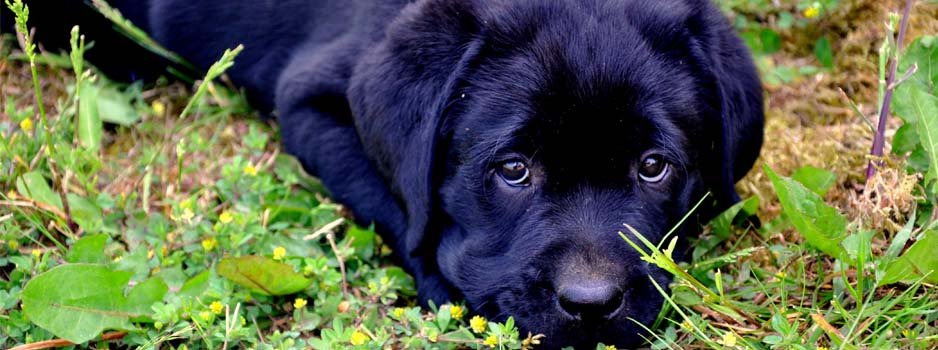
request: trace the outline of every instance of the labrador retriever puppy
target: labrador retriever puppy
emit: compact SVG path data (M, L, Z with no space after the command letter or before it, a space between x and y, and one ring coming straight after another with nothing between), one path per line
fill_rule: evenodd
M111 1L162 43L204 70L226 49L244 43L245 49L228 75L252 95L257 106L277 116L286 150L297 157L308 172L320 178L337 200L350 208L359 224L374 224L416 281L421 303L463 301L476 312L500 322L512 315L523 332L543 333L545 348L592 348L598 342L629 348L643 343L641 329L655 320L664 300L650 280L666 285L671 276L647 263L618 235L627 223L656 244L709 191L713 199L675 232L682 239L693 235L710 216L739 200L733 185L751 168L759 153L763 135L762 87L748 52L720 11L708 0L148 0Z

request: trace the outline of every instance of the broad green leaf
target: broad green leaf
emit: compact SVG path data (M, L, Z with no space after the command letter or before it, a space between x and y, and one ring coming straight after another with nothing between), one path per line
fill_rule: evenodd
M892 147L892 152L895 154L902 155L913 151L919 146L920 142L915 125L906 123L901 126L896 132L893 138Z
M163 280L157 277L152 277L138 284L131 289L127 296L128 304L128 309L131 313L142 316L148 315L151 309L151 305L162 300L168 291L168 286Z
M779 14L779 18L777 24L778 28L783 30L787 30L791 28L794 21L794 16L790 12L784 11Z
M97 107L101 121L117 124L124 126L129 126L136 122L140 119L140 115L137 111L132 102L132 98L111 85L104 85L99 88L97 99Z
M749 215L755 214L759 206L759 197L754 196L745 200L738 202L713 219L710 223L714 235L723 239L727 239L731 234L731 225L740 212L743 212Z
M807 188L822 197L824 197L836 180L834 173L823 169L816 168L812 166L804 166L794 172L791 177L795 180L799 182Z
M760 31L760 39L762 43L763 49L763 53L771 54L776 52L781 49L781 39L779 35L773 30L769 29L764 29Z
M70 206L70 210L72 217L76 223L86 231L91 233L98 232L100 227L103 226L103 214L101 209L96 204L89 200L76 194L70 193L66 196Z
M843 240L841 245L846 251L852 261L856 262L856 266L861 266L871 259L872 254L871 247L872 238L877 231L867 230L849 235Z
M17 181L16 186L19 194L38 202L54 206L61 209L62 205L61 197L55 192L50 187L43 176L38 172L33 171L23 174Z
M184 297L196 297L201 296L208 287L209 283L210 271L207 270L193 277L184 283L180 289L177 295Z
M80 344L93 339L106 329L131 330L135 329L129 318L144 316L152 303L148 304L146 310L138 305L131 305L131 299L135 302L145 302L161 298L159 282L144 282L141 290L132 289L130 301L123 295L132 274L121 271L114 271L106 265L88 264L68 264L55 267L29 281L22 292L22 309L32 322L59 337L74 343Z
M766 165L764 170L770 179L782 205L784 214L803 237L807 243L829 255L845 261L849 261L849 257L845 249L839 244L847 237L846 224L846 219L834 208L827 205L820 196L806 188L800 183L789 178L779 176Z
M166 267L160 268L158 272L157 272L152 275L158 277L161 279L169 286L170 290L179 291L189 278L183 271L182 266L176 266Z
M24 174L18 179L16 184L17 192L21 195L37 202L52 206L60 210L64 210L60 195L52 190L44 177L39 172L30 172ZM103 224L101 210L97 205L78 195L70 193L66 196L68 200L71 214L76 223L87 231L94 232Z
M909 158L905 161L908 168L915 172L924 173L928 170L929 166L929 158L924 149L920 144L909 156Z
M104 234L98 234L84 237L74 243L67 253L65 259L71 263L107 263L108 259L104 254L104 250L108 236Z
M150 269L148 262L147 251L143 249L135 249L128 254L124 255L115 263L110 265L116 270L131 272L133 280L141 280L148 277L150 273Z
M935 181L938 181L938 97L930 94L923 90L917 89L910 90L911 106L918 120L917 125L917 132L922 144L930 160L928 170L925 176L924 182L926 186L931 188L932 193L936 192L936 185Z
M938 83L938 36L924 36L915 40L904 50L898 66L898 74L904 74L914 65L918 66L916 72L896 88L891 106L893 112L906 123L915 123L918 115L913 111L911 92L917 90L932 91L934 95Z
M79 112L75 127L77 136L80 144L86 149L96 152L99 150L103 131L103 125L101 120L97 103L98 99L98 87L87 80L81 87L79 103Z
M827 37L822 37L815 43L814 52L816 57L820 63L824 66L828 68L834 68L834 59L830 41Z
M466 328L462 328L445 334L441 337L451 340L460 341L465 341L467 344L472 342L477 338Z
M884 276L881 285L885 285L900 282L913 282L923 277L925 283L938 283L938 254L934 254L938 249L938 232L930 230L922 233L919 240L912 245L902 256L888 265Z
M218 273L228 279L261 294L277 296L295 293L304 289L313 282L306 278L300 273L295 272L291 266L276 261L266 257L253 255L234 258L230 257L222 259L217 268Z
M445 332L449 324L452 319L451 311L449 307L445 308L440 308L436 314L436 321L438 329L442 332Z
M346 240L352 240L351 245L363 259L370 259L374 253L374 242L376 234L372 229L365 229L355 225L346 232Z
M916 73L902 85L909 83L922 87L935 86L938 82L938 36L923 36L913 41L904 51L898 67L898 73L902 74L908 70L913 64L918 66Z
M908 241L914 228L916 213L914 212L909 218L906 224L894 235L884 256L891 259L897 258Z
M671 292L671 296L674 302L679 305L688 306L695 306L703 304L703 298L701 297L699 292L695 291L692 287L685 285L676 284L673 288Z
M895 89L891 106L892 112L902 120L904 125L910 125L913 131L917 122L917 118L912 107L912 101L910 96L911 90L917 89L917 87L913 87L914 83L910 83L906 81Z

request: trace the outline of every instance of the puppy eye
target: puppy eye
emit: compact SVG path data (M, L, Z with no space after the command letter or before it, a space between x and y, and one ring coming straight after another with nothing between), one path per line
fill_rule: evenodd
M516 160L512 160L510 161L504 162L498 170L499 174L506 183L512 186L519 187L529 186L530 182L530 170L524 162Z
M669 163L665 161L661 155L654 154L645 157L642 161L639 170L639 175L642 181L650 183L657 183L666 178L670 171L670 167Z

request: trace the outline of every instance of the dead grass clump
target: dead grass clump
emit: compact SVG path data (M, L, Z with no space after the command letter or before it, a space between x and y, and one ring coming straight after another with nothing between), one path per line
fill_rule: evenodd
M908 174L902 170L890 167L885 167L880 169L869 181L863 191L850 193L846 214L850 219L858 221L865 227L882 228L889 232L897 232L908 219L921 197L914 193L918 192L916 188L920 180L920 174Z

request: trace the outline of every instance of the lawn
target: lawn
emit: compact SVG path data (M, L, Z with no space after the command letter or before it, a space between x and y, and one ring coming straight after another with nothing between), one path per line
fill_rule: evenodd
M281 349L526 349L537 348L540 335L520 332L511 321L492 323L460 304L418 308L412 279L391 261L389 250L369 227L356 227L315 178L305 175L295 160L281 151L276 124L255 112L223 75L224 65L237 62L235 50L202 80L190 83L167 79L148 84L123 85L109 81L83 60L79 27L71 52L57 53L29 49L28 40L7 35L0 42L0 348ZM905 0L718 0L752 50L766 86L766 142L757 165L737 186L745 200L712 221L694 243L691 262L674 263L667 248L630 241L651 262L675 274L663 312L645 335L654 349L938 349L938 100L938 2L916 0L905 15ZM877 133L885 140L885 157L870 156ZM756 228L741 219L755 213L762 223ZM884 103L887 111L882 134L877 132Z

